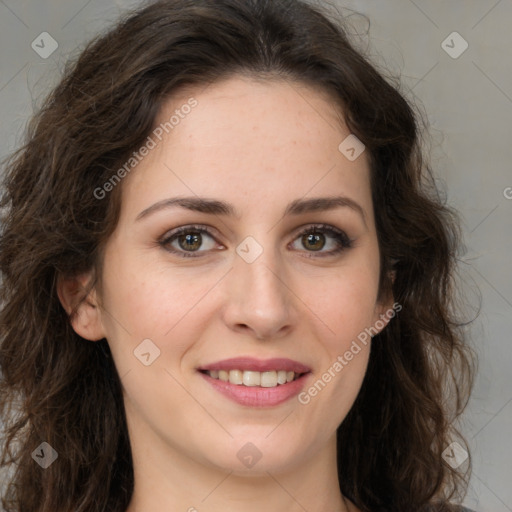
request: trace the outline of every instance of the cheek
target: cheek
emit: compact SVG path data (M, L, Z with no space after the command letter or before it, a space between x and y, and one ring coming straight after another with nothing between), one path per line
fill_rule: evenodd
M330 388L325 397L325 402L350 405L356 397L366 371L369 355L371 337L365 333L365 328L371 327L371 320L373 309L373 294L364 289L351 288L351 293L347 294L339 292L333 295L331 304L324 314L325 323L334 331L323 337L322 341L325 354L322 367L318 376L322 382L316 388L322 389L323 383ZM349 409L338 412L343 416Z
M127 330L135 336L153 336L161 338L186 317L193 313L194 307L215 283L215 276L206 272L197 275L186 269L172 268L167 265L146 261L142 258L124 251L125 256L119 256L123 251L113 250L109 265L104 268L105 282L104 291L105 307L126 323Z
M225 272L222 270L193 272L189 269L171 269L167 266L147 265L135 258L130 259L117 256L110 260L109 267L105 266L104 301L106 313L105 318L107 337L116 355L120 373L134 366L138 369L138 364L132 354L143 340L150 339L160 351L160 357L155 360L155 366L162 366L171 369L179 365L182 357L202 335L207 323L211 321L211 300L215 286Z
M324 347L332 360L349 348L351 343L365 328L369 328L374 320L378 283L378 271L370 266L347 266L335 272L315 280L315 286L311 286L311 279L301 280L302 284L299 296L306 297L304 301L312 318L316 317L322 337Z
M314 417L315 428L319 429L326 438L338 427L350 410L360 390L366 371L370 354L371 336L365 331L372 326L375 304L377 275L369 271L358 273L352 268L352 272L340 272L335 279L326 279L323 286L318 288L314 294L309 294L308 305L313 313L317 315L319 328L316 333L319 341L315 349L321 363L314 376L298 398L309 418Z

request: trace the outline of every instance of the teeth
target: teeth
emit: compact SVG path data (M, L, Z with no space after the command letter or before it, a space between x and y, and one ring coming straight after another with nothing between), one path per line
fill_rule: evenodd
M229 382L233 384L240 385L243 383L243 372L242 372L238 370L231 370L229 373Z
M262 372L252 371L230 370L231 371L219 370L213 370L206 372L210 377L216 379L236 385L244 385L250 387L260 387L271 388L291 382L300 376L292 371L279 370Z
M250 371L244 371L243 374L243 384L246 386L260 386L261 378L261 374L260 372Z
M278 383L277 380L277 372L275 371L268 371L270 372L265 372L261 373L261 387L276 387Z

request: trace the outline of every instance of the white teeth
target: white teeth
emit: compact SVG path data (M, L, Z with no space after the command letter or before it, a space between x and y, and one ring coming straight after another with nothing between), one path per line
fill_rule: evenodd
M277 372L275 371L268 371L270 372L265 372L261 373L261 387L276 387L278 383L277 380Z
M260 372L254 371L250 371L232 370L228 371L224 370L214 370L206 372L210 377L216 379L236 385L242 385L250 387L260 387L271 388L291 382L300 375L292 371L281 370Z
M243 374L243 384L246 386L260 386L261 378L261 374L260 372L250 371L244 371Z
M229 373L229 382L233 384L240 385L243 383L243 374L244 373L239 370L231 370Z
M277 380L278 384L285 384L287 381L287 372L283 370L281 370L277 372Z

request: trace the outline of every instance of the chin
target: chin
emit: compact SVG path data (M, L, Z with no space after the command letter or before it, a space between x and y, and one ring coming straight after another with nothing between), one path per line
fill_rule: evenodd
M276 473L285 471L301 463L305 457L304 445L292 441L289 436L269 435L270 429L261 429L253 435L235 436L227 444L218 443L214 452L209 448L210 453L206 452L210 463L226 471L231 471L235 474L243 476L268 476L267 472Z

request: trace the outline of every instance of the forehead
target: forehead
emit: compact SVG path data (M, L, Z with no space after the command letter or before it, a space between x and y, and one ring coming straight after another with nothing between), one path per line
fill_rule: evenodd
M368 165L365 152L354 161L349 161L339 150L340 144L350 135L340 108L330 96L307 85L283 80L256 80L244 77L235 77L207 86L199 86L182 89L165 103L156 120L152 136L156 145L123 183L123 203L131 208L144 209L148 203L179 195L209 197L238 202L237 209L243 213L245 207L254 207L261 210L262 205L278 204L309 195L331 195L338 193L350 195L371 208Z

